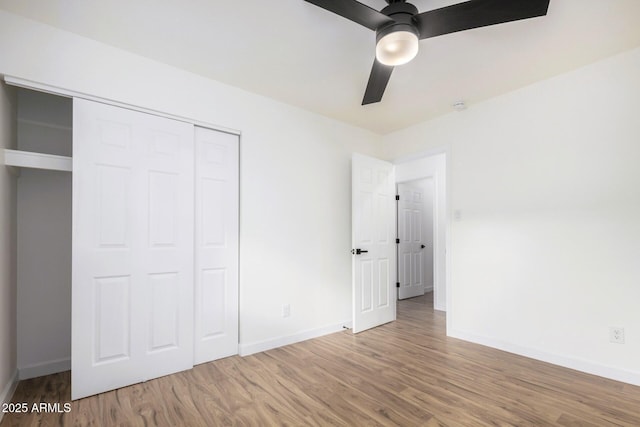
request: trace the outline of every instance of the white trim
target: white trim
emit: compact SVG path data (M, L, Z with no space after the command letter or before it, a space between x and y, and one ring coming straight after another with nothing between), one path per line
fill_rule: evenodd
M638 386L640 386L640 371L632 371L600 364L587 360L564 355L551 353L502 341L487 337L472 334L457 330L448 330L447 336L471 342L526 357L582 372Z
M18 379L23 380L67 371L71 369L71 358L66 358L64 359L60 359L18 368Z
M16 370L13 375L9 381L4 387L0 393L0 405L11 402L14 393L17 387L18 383L18 373ZM0 422L2 420L4 413L0 410Z
M435 264L440 261L434 257L433 268L433 292L434 290L433 302L434 310L443 311L447 310L447 303L449 296L447 289L448 285L448 280L446 264L447 253L446 249L447 245L446 241L449 234L448 225L448 216L446 206L449 202L448 199L447 186L448 182L445 177L445 219L445 247L441 249L440 240L441 231L439 223L443 220L440 216L440 204L441 195L439 190L443 177L442 171L438 171L432 176L433 184L433 241L433 248L434 254L439 254L444 251L445 261L445 273L443 278L440 267ZM442 290L442 286L437 286L445 280L444 292L445 294L445 303L444 307L439 301L442 299L438 296ZM445 153L445 162L448 155Z
M241 135L241 131L205 122L203 122L186 117L180 116L157 110L145 108L131 104L120 102L116 100L97 96L68 89L33 81L10 76L5 76L4 81L9 85L34 90L41 92L72 98L79 98L92 101L111 105L174 120L186 122L195 125L235 135Z
M253 354L311 339L316 338L351 328L351 321L349 320L336 324L304 331L295 334L257 342L239 345L239 355L244 357Z
M7 149L4 149L4 164L8 166L63 171L72 171L72 161L71 157L47 154L32 152Z
M452 161L452 146L448 144L444 146L446 167L445 168L446 190L446 204L445 208L446 222L445 265L445 273L446 283L445 287L446 297L446 313L448 313L445 321L447 331L454 329L453 315L454 305L452 273L453 260L452 257L453 225L451 220L453 217L453 203L452 190L453 186Z

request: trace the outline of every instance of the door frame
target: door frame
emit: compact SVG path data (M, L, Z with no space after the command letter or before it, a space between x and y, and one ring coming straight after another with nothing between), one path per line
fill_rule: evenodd
M438 259L442 262L442 257L444 257L445 272L439 278L439 282L444 281L444 285L434 280L434 300L435 293L444 291L445 303L436 308L450 313L453 305L451 273L451 259L452 255L451 246L451 163L451 148L450 143L436 148L406 156L396 158L392 162L396 168L396 184L427 178L434 178L434 199L444 196L445 203L444 210L444 219L434 208L434 225L443 219L445 223L445 248L437 248L434 240L434 276ZM425 170L425 163L432 160L436 156L445 155L445 170L440 179L444 179L444 195L440 194L442 190L438 186L437 176ZM452 316L446 316L447 330L452 330Z

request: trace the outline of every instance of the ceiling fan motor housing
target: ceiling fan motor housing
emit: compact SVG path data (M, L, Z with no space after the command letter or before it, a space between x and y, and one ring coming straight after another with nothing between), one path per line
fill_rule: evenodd
M391 33L399 31L407 31L412 33L419 37L420 33L413 19L414 15L418 14L418 9L412 4L401 1L391 2L388 6L381 10L382 13L392 18L395 22L382 26L376 30L376 43L380 41L381 38Z

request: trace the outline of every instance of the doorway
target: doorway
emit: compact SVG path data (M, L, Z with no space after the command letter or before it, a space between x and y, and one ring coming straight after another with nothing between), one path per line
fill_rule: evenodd
M418 248L409 257L418 257L418 262L424 261L422 251L429 244L433 251L433 274L425 274L425 263L409 265L406 276L411 277L411 269L418 271L422 277L433 277L433 308L443 312L447 306L447 282L446 267L448 263L446 254L447 232L447 191L446 182L447 150L396 161L395 164L368 156L354 153L352 159L352 281L352 331L356 333L395 320L398 292L392 281L397 281L398 233L396 190L400 188L420 187L417 181L424 181L431 189L419 189L419 203L413 203L414 197L406 199L414 204L407 209L415 212L417 204L422 206L417 214L412 214L410 220L420 225L420 229L429 228L433 230L432 236L418 237ZM424 205L422 199L426 193L433 193L431 207L433 226L426 227L423 221ZM423 293L431 283L425 281L415 287ZM409 187L397 186L408 183Z
M430 243L432 253L433 303L435 310L446 311L447 305L447 258L446 249L448 236L447 229L447 170L448 152L444 149L438 151L407 159L400 159L395 162L395 171L396 183L398 190L410 188L420 188L419 182L431 182L432 226L432 236L427 237L421 234L420 238L425 246L422 250L427 249L427 243ZM400 277L404 268L403 260L400 253L400 244L397 244L398 250L398 283L407 277ZM423 214L420 221L416 217L415 222L425 228L425 219ZM398 206L398 218L401 214L402 194ZM428 276L428 272L424 265L423 276ZM421 258L414 253L412 258L420 260ZM423 189L423 200L426 193L429 189ZM417 268L417 263L413 262L413 268ZM397 238L402 238L400 232ZM411 196L413 201L416 196ZM425 284L425 292L428 285ZM406 206L410 210L411 206Z

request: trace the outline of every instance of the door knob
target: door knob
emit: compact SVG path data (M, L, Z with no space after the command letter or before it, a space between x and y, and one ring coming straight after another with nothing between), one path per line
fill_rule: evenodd
M368 250L356 249L352 249L352 254L359 255L363 253L368 253Z
M427 247L423 244L421 244L421 249L423 249Z

